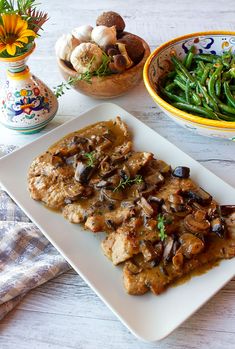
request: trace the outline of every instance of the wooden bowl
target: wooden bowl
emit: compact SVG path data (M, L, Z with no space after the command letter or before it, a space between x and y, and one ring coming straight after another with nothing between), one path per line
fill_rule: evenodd
M150 53L150 49L147 43L143 39L139 38L142 42L145 49L144 55L141 61L137 64L122 73L109 75L104 77L92 77L91 83L84 81L79 81L74 84L74 89L81 93L97 99L107 99L117 97L124 94L133 88L141 82L143 78L143 68L146 61ZM66 81L67 81L69 77L77 77L77 72L68 65L69 64L59 58L57 61L61 73Z

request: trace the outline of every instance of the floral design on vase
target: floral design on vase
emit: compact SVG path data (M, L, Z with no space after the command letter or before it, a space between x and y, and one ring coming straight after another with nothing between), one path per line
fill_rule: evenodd
M38 9L38 3L34 0L27 1L23 0L12 1L10 0L4 0L4 6L1 7L0 20L0 61L8 64L6 82L1 85L0 90L0 121L5 127L25 133L32 133L40 131L56 114L58 107L58 102L56 97L50 89L39 79L31 73L26 63L27 59L35 49L35 39L39 36L38 32L41 30L43 25L48 19L47 13Z
M0 109L0 120L6 127L26 133L31 133L40 131L55 115L58 108L58 102L53 92L39 79L34 75L30 73L29 69L25 64L25 58L18 60L10 60L7 72L7 79L5 85L1 88L0 93L1 108Z

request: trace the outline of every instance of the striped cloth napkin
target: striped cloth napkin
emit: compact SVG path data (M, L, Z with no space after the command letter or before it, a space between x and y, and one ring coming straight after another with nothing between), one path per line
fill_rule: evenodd
M0 320L18 304L21 299L32 289L42 284L60 274L68 270L70 266L38 229L5 192L0 187ZM4 147L0 145L0 152L5 154L14 150L14 147Z

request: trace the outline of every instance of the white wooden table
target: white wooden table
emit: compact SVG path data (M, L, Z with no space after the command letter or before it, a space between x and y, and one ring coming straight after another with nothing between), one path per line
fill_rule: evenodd
M225 286L217 295L166 339L156 344L143 343L134 337L120 322L73 270L32 291L0 324L0 348L9 349L29 349L96 348L148 349L153 348L197 348L230 349L235 348L235 279ZM153 49L161 43L173 37L195 31L215 29L235 30L234 11L234 0L219 1L163 0L137 0L119 1L97 0L82 1L70 0L43 0L41 7L48 11L50 18L38 43L36 51L30 59L30 68L52 88L62 80L57 69L54 52L54 43L58 36L81 24L94 24L97 15L106 10L115 10L125 17L127 30L143 37ZM197 136L181 128L171 121L161 112L148 95L142 83L141 85L125 96L111 101L126 109L215 173L233 186L235 186L235 143L217 140ZM69 91L60 101L58 116L38 135L23 136L0 126L0 143L13 144L21 146L101 102L81 95L74 91Z

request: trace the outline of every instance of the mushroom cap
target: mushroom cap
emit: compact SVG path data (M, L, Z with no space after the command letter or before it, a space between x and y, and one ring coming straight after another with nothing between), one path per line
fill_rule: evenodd
M123 19L118 13L111 11L107 12L104 12L97 18L96 23L97 26L103 25L109 27L115 26L117 31L121 32L123 31L125 27L125 23Z
M127 53L131 60L135 62L136 63L138 63L142 57L144 53L144 48L141 40L134 35L132 34L125 34L122 38L117 41L125 44Z

